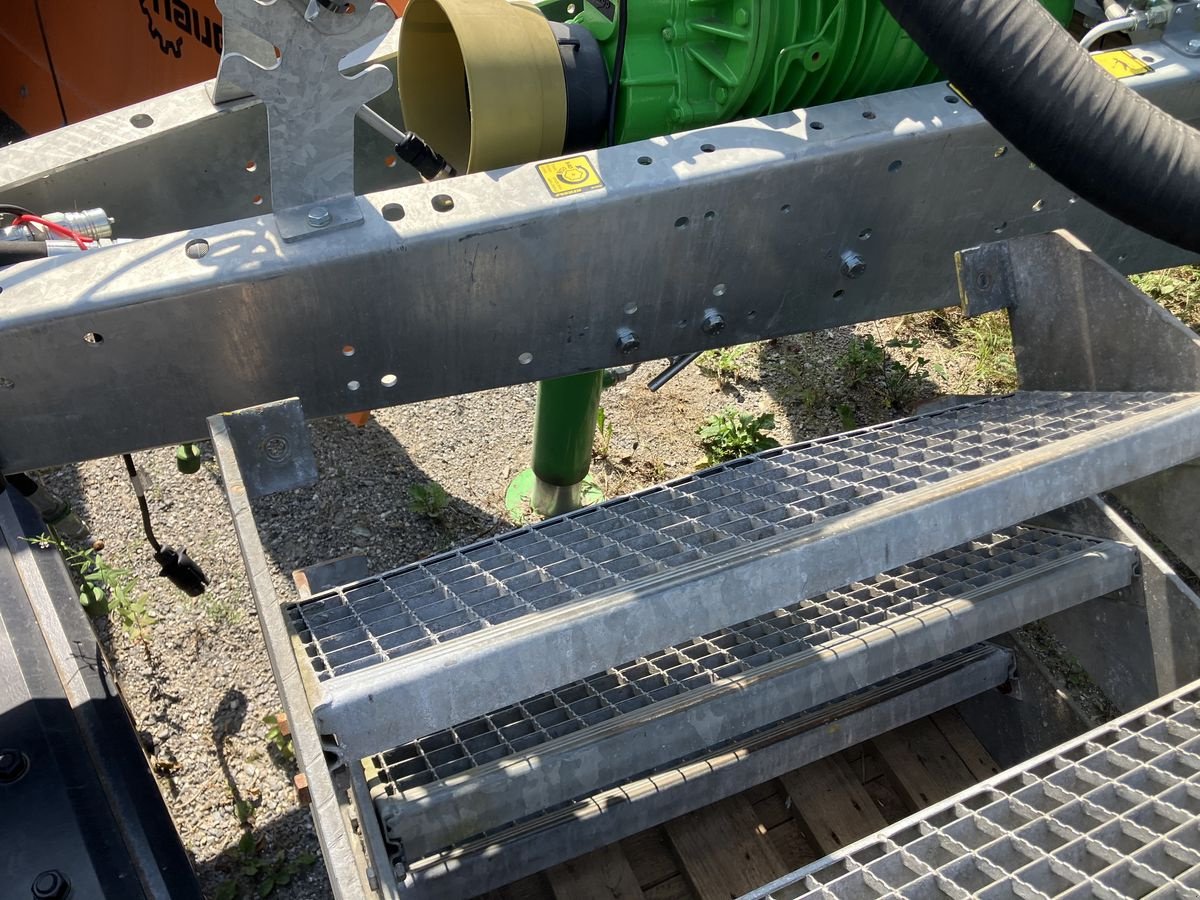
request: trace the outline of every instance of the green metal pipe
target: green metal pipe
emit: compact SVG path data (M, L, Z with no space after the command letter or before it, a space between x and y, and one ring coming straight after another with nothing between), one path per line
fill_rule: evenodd
M593 440L604 372L596 371L540 382L538 391L534 430L532 467L534 478L531 506L540 515L553 515L579 507L582 503L583 483L590 469Z

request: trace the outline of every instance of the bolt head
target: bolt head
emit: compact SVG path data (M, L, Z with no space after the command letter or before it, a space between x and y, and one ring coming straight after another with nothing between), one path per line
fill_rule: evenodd
M713 310L705 314L701 327L703 332L708 335L715 335L723 331L726 325L725 321L721 315Z
M68 879L60 871L51 869L44 871L35 877L31 890L32 896L38 900L62 900L70 894L71 887Z
M0 752L0 785L14 783L22 777L28 769L28 760L21 751L9 748L2 748Z
M330 212L326 207L321 206L317 206L310 209L307 215L307 221L310 226L316 228L321 228L329 225L332 220L332 216Z
M618 334L617 347L624 354L629 354L640 348L640 341L634 333L627 329L621 329Z
M1194 38L1190 40L1187 45L1189 50L1195 52L1200 52L1200 38Z
M841 273L848 278L857 278L866 273L866 264L860 255L852 251L846 251L842 256Z

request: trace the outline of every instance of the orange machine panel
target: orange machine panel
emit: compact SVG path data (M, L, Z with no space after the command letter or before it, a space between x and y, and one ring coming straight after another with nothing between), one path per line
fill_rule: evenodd
M32 134L60 125L63 113L71 123L215 76L222 46L222 21L213 0L0 0L0 42L21 47L20 53L5 52L1 80L15 85L24 81L29 87L29 98L12 98L0 93L0 107ZM48 89L34 77L48 69L44 54L33 53L43 46L47 46L58 91ZM399 15L407 0L386 0ZM37 31L39 11L44 37Z
M0 10L0 78L0 108L28 132L39 133L65 124L58 98L53 74L39 22L35 0L3 0Z

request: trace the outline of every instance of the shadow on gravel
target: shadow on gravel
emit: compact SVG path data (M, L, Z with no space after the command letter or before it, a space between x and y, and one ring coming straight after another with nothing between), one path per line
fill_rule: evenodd
M372 572L381 572L487 536L507 525L501 518L453 495L454 485L445 485L445 496L432 486L434 482L412 459L403 444L392 433L372 419L361 429L340 418L311 421L309 428L319 475L317 485L256 500L254 510L266 553L284 574L348 554L366 555ZM454 455L456 448L448 445L443 452Z

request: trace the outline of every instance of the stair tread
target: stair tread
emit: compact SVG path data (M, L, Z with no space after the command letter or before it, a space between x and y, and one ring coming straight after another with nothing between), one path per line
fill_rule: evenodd
M487 700L510 701L687 634L765 610L797 573L811 594L950 545L1138 476L1146 469L1200 454L1200 396L1189 394L1032 392L989 399L756 455L288 604L286 611L318 724L361 757L487 710ZM446 667L464 662L485 668L494 692L465 692L451 688ZM928 505L937 526L913 530ZM936 513L953 503L970 507L963 516ZM1051 491L1030 488L1041 473ZM1154 452L1129 453L1134 439Z
M881 883L908 896L974 896L986 888L985 896L1090 896L1195 896L1200 890L1200 681L976 785L747 895L748 900L879 896Z
M377 754L365 763L370 789L390 837L417 854L432 852L540 809L551 809L602 789L704 756L729 741L804 713L840 694L929 661L1024 622L1010 612L1023 608L1014 593L1021 591L1048 601L1064 592L1046 579L1069 580L1072 603L1129 583L1133 551L1112 541L1022 526L968 542L929 558L629 661ZM858 666L857 655L865 651L877 657L869 669Z

